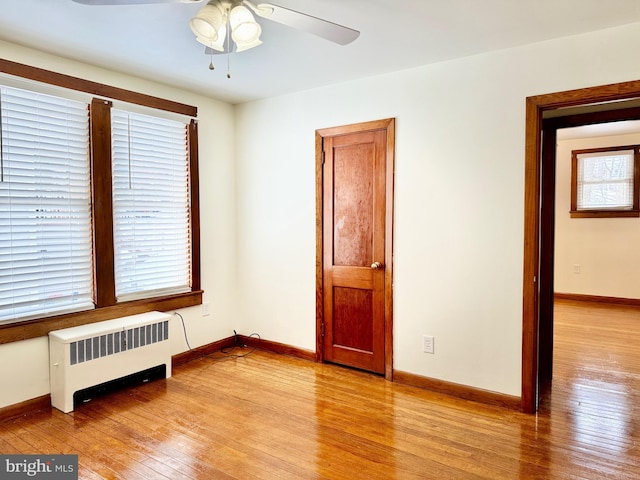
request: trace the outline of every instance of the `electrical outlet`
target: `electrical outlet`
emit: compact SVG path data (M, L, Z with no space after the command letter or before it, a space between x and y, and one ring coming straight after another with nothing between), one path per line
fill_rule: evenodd
M576 274L580 274L581 272L581 265L579 264L574 264L573 267L573 273Z
M426 353L434 354L434 337L425 335L423 337L423 352Z
M202 305L202 316L209 316L210 314L210 306L209 302L203 302Z

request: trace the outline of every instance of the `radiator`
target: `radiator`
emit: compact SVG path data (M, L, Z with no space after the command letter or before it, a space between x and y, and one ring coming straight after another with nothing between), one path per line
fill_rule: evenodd
M66 413L74 409L74 392L114 380L165 364L167 378L171 376L171 358L169 338L169 325L170 315L159 312L150 312L141 314L49 332L50 360L50 385L52 406Z

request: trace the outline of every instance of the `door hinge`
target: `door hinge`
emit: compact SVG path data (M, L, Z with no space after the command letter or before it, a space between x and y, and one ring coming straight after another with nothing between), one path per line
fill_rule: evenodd
M325 153L326 152L322 151L322 155L321 164L324 165L325 163Z
M325 325L323 321L321 324L321 336L324 337L325 333Z

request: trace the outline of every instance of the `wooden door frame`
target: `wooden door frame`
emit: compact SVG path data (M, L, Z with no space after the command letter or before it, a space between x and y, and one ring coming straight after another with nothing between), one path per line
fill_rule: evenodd
M563 108L640 98L640 81L627 82L527 97L526 102L524 217L523 311L521 411L534 414L538 408L541 373L539 366L540 340L548 342L548 337L540 337L540 311L548 307L548 299L553 297L553 282L548 280L549 272L553 272L553 255L540 255L540 248L553 240L553 215L543 214L541 208L542 188L549 188L546 177L543 181L542 156L542 141L543 115L545 111Z
M324 323L323 286L324 282L323 253L324 238L323 231L323 146L324 138L334 136L380 130L386 131L386 181L385 204L385 349L385 378L389 381L393 380L393 294L392 290L393 282L393 218L395 143L395 117L374 121L316 130L315 137L316 161L316 362L324 362Z

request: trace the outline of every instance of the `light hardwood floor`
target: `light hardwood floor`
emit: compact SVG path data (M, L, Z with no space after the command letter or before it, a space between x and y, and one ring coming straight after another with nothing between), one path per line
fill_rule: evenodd
M562 302L557 303L554 387L536 416L447 397L411 387L390 383L379 377L356 371L258 351L244 358L226 358L218 354L175 368L173 377L98 398L67 415L55 411L41 412L0 424L0 453L78 453L81 479L436 479L640 479L640 312L618 308L600 308Z

